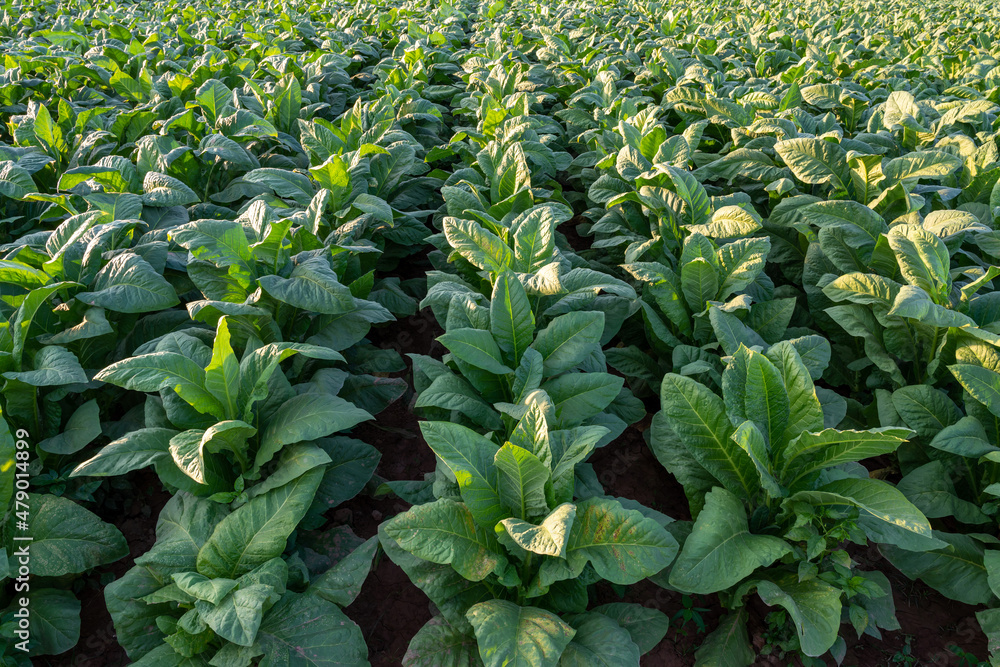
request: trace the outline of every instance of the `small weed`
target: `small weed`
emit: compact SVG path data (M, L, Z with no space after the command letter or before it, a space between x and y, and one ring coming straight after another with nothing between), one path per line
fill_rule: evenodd
M990 663L986 661L981 661L973 654L956 645L951 645L946 648L958 658L958 667L989 667Z
M709 611L707 608L699 607L694 607L694 602L692 597L686 595L682 597L682 604L683 608L674 615L671 620L673 624L677 627L679 633L684 636L688 636L688 632L687 627L689 623L694 623L697 633L702 634L706 633L706 625L704 620L702 614Z
M917 665L917 659L913 654L912 641L914 636L910 635L904 635L904 644L891 658L891 664L896 665Z

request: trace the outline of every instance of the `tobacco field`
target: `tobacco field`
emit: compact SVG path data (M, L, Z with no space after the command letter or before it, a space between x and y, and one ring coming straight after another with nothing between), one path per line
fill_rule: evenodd
M501 667L1000 665L1000 12L982 0L471 0L247 1L240 0L4 1L0 15L0 431L0 664L9 667L318 667L322 666Z

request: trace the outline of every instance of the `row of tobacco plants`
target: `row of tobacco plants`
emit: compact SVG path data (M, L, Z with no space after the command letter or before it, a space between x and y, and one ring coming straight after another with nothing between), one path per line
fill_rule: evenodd
M716 595L724 612L694 657L699 666L739 667L756 660L746 626L751 602L773 608L771 629L805 665L839 662L859 637L898 629L888 573L892 568L978 610L977 619L994 644L1000 641L1000 267L999 73L995 9L962 1L816 2L462 0L341 3L158 0L135 3L36 0L4 4L0 24L0 407L0 504L4 506L0 659L7 666L69 651L80 641L81 609L73 584L131 553L106 504L149 467L172 497L158 516L155 544L103 590L118 642L143 667L367 665L362 631L345 614L377 558L390 558L432 602L433 617L410 641L403 665L636 665L668 632L667 613L594 595L600 581L620 592L644 580L683 594ZM688 507L653 509L606 492L589 457L647 418L647 445L686 494ZM416 480L386 480L376 474L381 453L351 433L397 400L411 406L437 467ZM409 506L348 553L321 551L334 508L358 495L395 494ZM442 355L408 355L371 342L420 310L437 322ZM863 570L853 555L877 544L884 570ZM18 552L30 536L29 576ZM27 645L21 598L30 598Z

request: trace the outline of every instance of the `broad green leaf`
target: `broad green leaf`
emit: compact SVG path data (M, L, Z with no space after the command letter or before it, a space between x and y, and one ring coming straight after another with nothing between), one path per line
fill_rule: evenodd
M554 502L568 502L572 499L575 485L575 467L587 458L601 439L607 436L609 429L602 426L585 426L571 429L554 431L549 434L558 442L554 449L561 454L552 467L552 494Z
M498 473L498 491L502 502L508 507L512 508L516 517L524 520L546 514L549 508L546 499L545 488L550 479L550 472L548 467L529 451L508 442L497 451L494 460Z
M341 607L347 607L356 599L371 569L378 547L378 538L373 536L328 570L311 581L307 592L311 595L316 595Z
M947 367L963 387L971 396L984 405L995 415L1000 416L1000 373L988 369L978 365L960 363Z
M232 579L220 578L211 579L195 572L186 572L172 575L172 579L182 591L199 600L203 600L213 604L217 604L238 585L237 581Z
M200 157L207 155L217 159L214 164L227 163L233 166L248 169L258 166L258 162L251 158L247 151L236 142L220 134L208 134L200 140L198 149L195 153ZM209 162L213 162L210 157Z
M633 187L628 183L609 174L602 174L598 178L589 188L587 194L590 200L598 204L604 204L619 196L633 191Z
M471 328L459 328L448 331L437 339L457 358L475 367L496 375L505 375L515 372L503 363L501 351L490 332L484 330Z
M513 220L510 226L515 261L520 272L533 273L551 260L554 247L554 233L556 226L572 217L570 213L555 205L533 207Z
M87 309L84 313L82 322L52 335L43 335L38 337L39 341L49 345L63 345L80 340L98 337L114 332L114 328L108 321L103 308L94 307Z
M922 289L932 296L946 295L951 283L949 275L950 261L948 249L940 238L920 227L905 224L895 226L887 236L889 244L894 252L903 276L909 284Z
M531 452L545 464L551 468L553 455L550 442L548 421L541 405L534 401L528 408L524 416L518 421L509 438L509 442Z
M888 374L893 381L904 386L906 382L895 360L886 351L883 340L883 329L870 309L857 304L850 304L828 308L824 311L840 326L851 335L863 339L865 352L869 359L881 370Z
M319 439L315 445L305 443L284 449L279 463L280 469L267 480L273 479L295 460L294 468L305 470L320 464L318 454L314 449L317 444L329 461L310 512L312 516L320 513L356 496L371 479L381 457L377 449L359 440L341 436Z
M23 534L31 536L30 550L32 574L39 577L53 577L84 572L90 569L120 559L128 554L128 546L121 532L113 526L102 521L94 514L67 498L46 494L28 494L27 504L31 510L26 531L13 531L13 516L10 534ZM12 571L17 571L17 555L11 555Z
M141 313L163 310L178 304L180 301L173 286L143 258L131 252L115 256L112 260L99 271L92 285L92 291L76 293L76 298L85 303L115 312L126 313Z
M710 262L702 258L697 258L681 266L681 283L683 292L689 308L695 313L699 313L705 309L707 301L715 299L719 291L719 277L717 272Z
M300 84L294 74L289 73L282 77L276 87L273 102L273 118L276 128L282 131L290 133L297 124L302 102L302 93Z
M856 236L859 241L865 245L874 245L878 240L880 235L887 233L889 229L883 217L867 206L854 201L843 201L834 200L817 202L801 208L800 213L805 220L821 228L829 226L845 226L852 230L857 229L860 233Z
M52 588L42 588L37 590L31 590L29 611L31 620L30 640L28 645L30 655L54 655L67 652L78 643L80 637L81 621L81 603L71 591Z
M277 300L304 311L334 315L349 312L355 309L355 300L348 287L341 284L337 275L326 260L319 257L312 257L296 265L287 279L277 275L267 275L260 278L259 283L265 292Z
M28 335L35 317L41 307L50 297L58 292L76 284L71 282L58 282L31 290L26 296L10 322L9 328L13 340L13 344L11 353L15 364L21 364L24 347L28 339Z
M140 599L163 587L163 581L155 576L150 570L142 566L134 566L121 577L111 582L105 587L104 596L108 610L111 615L119 644L124 648L130 659L137 660L156 647L163 645L163 634L156 625L156 618L167 613L172 609L169 603L148 604Z
M726 487L741 496L749 498L759 489L759 480L757 472L752 462L744 451L730 439L733 429L722 400L706 387L689 378L669 372L664 378L661 388L663 411L671 428L694 459Z
M266 464L283 446L297 442L313 440L347 429L372 418L370 414L339 397L320 392L308 392L291 398L280 406L271 417L261 436L260 446L255 458L254 465L258 468Z
M571 624L576 630L573 640L568 644L563 653L559 664L568 667L596 667L606 665L614 665L639 667L640 649L632 640L629 632L613 620L600 614L587 613L571 619Z
M311 469L331 463L332 459L323 448L312 442L304 442L284 447L275 463L276 467L266 479L247 490L247 496L251 498L279 487L295 479ZM205 438L213 437L210 445L212 449L226 449L239 451L240 446L246 446L246 440L257 432L250 425L239 420L218 423L206 431ZM315 511L322 495L318 492L310 511ZM226 426L225 430L216 430L222 425Z
M479 654L479 650L475 637L470 633L464 633L448 623L442 616L433 616L412 638L402 659L403 667L479 667L483 664Z
M792 496L790 501L801 500L819 505L853 505L860 510L858 524L875 542L895 544L903 548L919 551L935 548L935 543L931 538L931 528L927 518L892 485L877 479L861 479L848 477L830 482L814 491L803 491Z
M809 370L800 355L794 344L788 341L781 341L767 350L766 355L780 372L789 403L789 413L788 424L781 441L789 442L803 432L821 430L824 424L823 411Z
M964 524L985 524L991 519L975 504L958 497L953 483L943 462L938 459L920 466L906 474L897 484L897 489L928 518L937 518L953 516Z
M210 627L216 635L225 640L241 646L253 646L263 618L265 605L274 592L271 587L259 584L243 585L225 596L219 604L212 604L199 600L195 603L200 619Z
M910 436L910 429L891 427L881 427L865 431L826 429L816 433L804 432L786 446L781 455L780 478L783 483L790 488L807 476L826 468L893 452Z
M292 343L268 343L268 344L246 353L240 363L240 374L241 380L240 401L244 409L243 420L250 420L252 416L251 408L256 401L264 399L268 392L268 382L280 363L289 357L298 354L311 358L332 361L345 361L344 356L329 348L310 344Z
M940 180L962 165L962 160L957 156L943 151L933 150L912 152L890 160L884 165L883 170L889 186L899 182L914 182L922 178Z
M195 570L198 553L220 521L229 514L228 508L208 499L194 497L188 493L180 492L172 497L161 511L156 524L156 534L157 540L152 549L136 559L136 564L144 566L162 580L175 573Z
M960 456L972 458L978 458L991 452L1000 451L999 448L989 443L987 434L981 422L973 416L967 416L960 419L955 423L940 430L929 443L931 447Z
M227 113L231 108L232 95L230 89L223 83L217 79L209 79L200 86L195 93L195 99L200 106L209 126L216 127L218 119Z
M102 448L95 456L76 466L70 475L71 477L86 476L100 476L121 475L154 464L163 457L168 456L168 447L171 439L178 431L166 428L146 428L132 431Z
M730 182L740 176L763 182L771 182L788 175L788 171L775 165L772 159L763 151L740 148L730 152L710 163L698 169L694 173L703 180L720 179L725 179Z
M832 300L838 302L846 300L855 303L866 305L882 305L892 307L902 285L890 279L876 274L862 273L855 272L839 276L823 288L823 293Z
M764 435L770 447L778 447L784 443L783 436L789 420L789 398L784 386L781 374L765 355L747 350L748 357L746 368L745 397L744 401L746 417L754 422Z
M310 172L320 185L332 193L335 201L339 201L350 188L351 183L350 179L349 166L340 156L332 155L321 164L310 168Z
M205 388L223 405L227 419L235 419L239 414L240 369L238 361L230 343L229 325L225 316L219 320L211 361L205 369Z
M564 314L554 318L545 328L539 331L531 347L542 354L544 374L547 377L570 370L580 364L593 353L595 346L599 347L605 324L605 313L598 311L578 311Z
M742 423L732 435L732 439L747 453L757 470L760 477L761 485L771 497L784 497L787 492L775 479L770 468L770 454L765 438L754 422L748 420Z
M472 606L467 613L468 620L473 626L480 650L480 655L486 667L555 667L564 650L577 632L553 613L534 607L522 607L506 600L490 600Z
M455 251L465 259L480 269L492 272L499 273L512 266L514 259L514 254L503 240L474 221L449 217L444 220L444 231L448 242Z
M185 184L176 178L154 171L150 171L145 174L142 185L144 193L142 200L144 205L158 207L182 206L199 202L199 197Z
M666 168L674 187L676 194L685 204L684 213L681 217L682 223L688 226L699 225L708 222L711 214L711 205L708 195L701 183L689 171L669 166Z
M459 425L445 422L420 422L421 432L428 445L452 472L457 480L463 498L480 526L492 530L498 521L511 516L504 506L498 491L498 472L494 463L494 459L499 448L489 440L469 429Z
M9 380L16 380L35 387L55 386L87 383L88 379L75 354L63 347L51 345L42 348L35 356L33 360L34 370L18 372L11 371L3 373L3 377Z
M797 300L793 297L789 297L760 302L753 305L747 317L747 325L755 331L769 344L773 344L782 340L794 314Z
M502 424L498 412L483 399L472 385L463 378L452 373L447 372L435 378L431 384L418 395L415 407L433 407L457 411L465 415L479 425L487 429L494 430L501 428Z
M268 613L257 634L257 645L264 653L262 664L296 667L324 667L328 666L363 667L368 664L368 652L361 629L333 604L315 596L288 592Z
M841 618L841 590L817 578L804 581L797 581L793 579L781 579L780 584L767 580L760 581L757 586L757 591L763 601L769 606L780 605L788 611L795 627L801 649L806 655L817 657L826 653L837 639Z
M816 138L796 138L779 141L773 148L797 178L805 184L821 184L830 183L836 192L853 193L853 187L846 152L841 146L835 143Z
M905 91L893 91L887 98L884 104L884 115L882 121L888 130L913 129L909 122L918 123L922 120L922 114L912 93Z
M735 316L714 305L710 305L708 309L710 323L722 349L728 355L735 355L741 347L759 347L764 350L767 346L766 341L756 332Z
M890 545L880 545L880 551L888 561L910 579L919 579L948 598L972 605L986 604L994 597L988 582L988 574L983 561L985 550L982 544L966 535L934 531L933 537L944 542L946 546L933 551L914 552Z
M786 341L794 347L800 358L808 370L812 380L818 380L829 365L832 353L829 341L819 335L808 335Z
M290 170L274 168L257 168L241 176L244 181L261 184L269 188L279 197L292 200L303 207L308 206L315 192L312 184L307 175Z
M906 425L915 431L920 438L930 441L943 429L958 421L961 415L954 403L942 392L928 385L912 385L895 390L892 395L892 404L897 413Z
M29 172L8 160L0 161L0 195L14 199L22 199L38 190Z
M166 389L172 389L199 412L210 414L220 419L224 419L224 407L204 388L205 371L193 360L177 352L154 352L147 354L128 358L105 367L94 379L135 391L154 392Z
M175 464L183 473L199 484L206 484L205 469L203 431L199 429L193 429L179 433L171 438L168 449Z
M677 542L660 524L636 510L625 509L617 500L595 497L577 503L577 513L571 529L566 549L566 558L569 569L564 573L559 569L563 566L556 561L548 560L543 564L542 577L546 578L546 568L551 567L551 572L560 574L559 578L570 578L578 576L589 562L602 578L617 584L628 585L660 572L672 562L677 552Z
M503 272L497 278L493 291L490 306L490 331L499 347L512 361L515 365L519 364L524 351L531 345L534 339L535 320L532 308L521 282L511 272Z
M629 632L631 639L639 648L640 654L647 653L657 646L669 630L671 618L661 611L635 603L628 603L618 602L605 604L595 607L590 611L602 614L614 620L623 628Z
M50 276L43 271L21 262L10 260L0 260L0 283L19 286L29 290L44 285L50 280Z
M420 558L439 564L449 564L460 574L471 581L481 581L506 561L493 532L478 525L469 509L463 504L444 498L434 502L414 507L390 520L385 529L387 534L394 539L399 546Z
M739 206L725 206L720 208L713 213L709 222L705 224L690 226L688 230L702 234L710 238L725 239L738 238L748 236L761 229L761 221L755 212Z
M748 615L745 607L729 614L721 620L716 628L703 642L695 654L696 662L696 667L749 667L756 656L750 642L746 626Z
M502 520L497 527L497 533L504 531L515 544L527 551L542 555L554 556L562 558L566 558L566 545L571 527L576 517L576 506L570 503L564 503L553 510L538 526L519 519L509 518Z
M556 426L563 428L574 426L600 413L612 403L620 393L624 383L623 378L606 373L596 372L592 373L575 373L560 375L545 382L541 387L551 398L555 410Z
M757 277L764 268L765 262L772 245L769 238L755 238L739 239L720 247L717 253L720 277L719 285L717 294L711 298L721 301L725 300L730 296L747 288Z
M944 328L951 327L962 328L966 333L1000 346L1000 336L978 328L975 321L970 317L957 311L935 303L930 295L924 289L905 284L900 289L896 297L889 315L914 319L925 325Z
M750 575L758 568L766 567L792 549L785 541L773 536L750 534L746 511L738 498L728 491L718 487L707 493L705 506L698 516L691 533L687 538L670 574L670 585L691 593L705 594L724 590Z
M241 224L233 221L204 219L195 221L169 230L169 238L188 250L197 259L209 262L218 267L239 267L239 277L249 279L253 276L253 256L247 237L247 229Z
M316 467L290 483L252 499L219 522L205 544L200 548L197 558L197 571L205 576L234 578L245 574L259 565L279 555L284 551L287 539L307 511L323 475L322 469Z

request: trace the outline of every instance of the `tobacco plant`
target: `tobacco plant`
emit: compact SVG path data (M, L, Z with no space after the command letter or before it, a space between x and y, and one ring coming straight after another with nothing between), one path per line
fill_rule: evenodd
M634 502L600 495L578 496L575 469L608 430L600 426L549 428L556 420L553 400L537 390L523 417L503 445L460 425L443 422L421 422L421 431L449 477L433 485L436 500L416 506L379 527L380 540L387 553L428 596L439 611L411 641L404 665L424 664L435 655L447 654L449 660L472 664L501 665L524 661L541 665L599 661L634 665L665 633L670 620L661 612L621 603L590 607L590 587L602 580L625 586L662 571L674 558L678 543L664 527L673 520Z
M895 451L910 433L909 429L890 426L862 431L835 429L838 420L819 402L809 370L791 342L780 342L763 353L741 346L722 372L722 397L693 379L672 373L664 377L661 396L663 411L657 415L650 443L660 461L682 482L697 514L668 578L670 586L695 594L719 593L731 613L701 648L701 661L750 665L753 659L745 628L744 596L756 592L765 604L784 606L793 624L802 653L816 657L831 651L842 656L846 646L838 637L842 613L859 634L897 628L887 577L859 569L842 543L866 544L867 540L923 552L945 545L932 537L928 519L889 483L873 478L856 462Z

